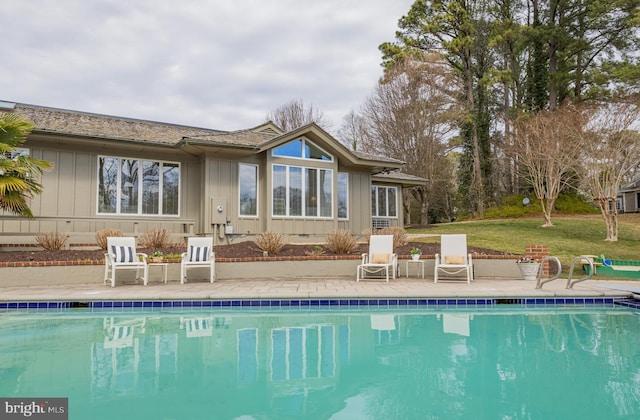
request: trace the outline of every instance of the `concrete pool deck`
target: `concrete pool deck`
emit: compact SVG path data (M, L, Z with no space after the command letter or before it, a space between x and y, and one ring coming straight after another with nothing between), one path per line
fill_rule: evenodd
M305 277L300 279L282 278L248 279L218 279L213 284L206 282L192 282L182 285L177 282L161 283L151 283L147 286L132 284L122 284L113 288L99 283L52 286L17 286L0 288L0 301L83 301L106 300L187 300L228 299L363 298L470 298L491 297L498 298L545 297L628 297L633 293L640 293L640 284L636 281L612 280L588 280L574 285L573 289L566 289L566 280L560 279L543 285L542 289L535 289L536 282L523 280L487 279L474 280L470 285L465 282L441 282L434 284L432 279L410 278L401 278L389 281L370 280L358 282L352 277Z

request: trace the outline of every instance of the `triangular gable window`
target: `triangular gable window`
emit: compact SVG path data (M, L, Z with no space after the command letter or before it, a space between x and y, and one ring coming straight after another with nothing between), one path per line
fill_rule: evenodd
M287 143L274 149L272 153L274 156L295 158L302 159L327 161L332 162L333 160L333 156L326 152L315 144L304 138L300 138Z

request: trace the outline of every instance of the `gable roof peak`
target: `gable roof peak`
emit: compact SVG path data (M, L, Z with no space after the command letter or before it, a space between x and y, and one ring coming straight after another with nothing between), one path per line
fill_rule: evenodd
M278 135L284 134L283 130L271 121L267 121L264 123L247 130L253 132L260 133Z

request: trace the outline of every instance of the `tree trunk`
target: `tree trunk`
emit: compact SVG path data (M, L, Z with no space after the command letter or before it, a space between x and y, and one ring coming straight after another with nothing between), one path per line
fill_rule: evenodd
M541 227L549 227L553 226L553 224L551 218L551 214L554 200L548 200L543 197L544 198L540 198L540 200L543 212L544 219L544 223Z
M404 218L404 224L406 225L410 225L411 223L411 209L410 202L411 204L410 194L403 192L402 197L403 206Z
M485 203L484 190L480 157L480 149L478 137L477 118L474 97L473 75L470 66L471 60L469 56L465 62L467 94L468 111L474 114L471 121L472 131L472 159L473 159L470 191L472 195L471 202L475 204L475 209L477 213L484 214L485 209L484 205Z
M429 210L429 205L428 201L425 196L421 204L421 217L420 224L423 225L428 225L429 223L429 218L428 214Z
M617 209L615 205L615 200L607 198L600 198L596 200L597 204L605 221L606 229L607 232L605 241L609 241L613 242L618 241L618 228L617 213ZM609 210L609 205L612 204L612 211Z

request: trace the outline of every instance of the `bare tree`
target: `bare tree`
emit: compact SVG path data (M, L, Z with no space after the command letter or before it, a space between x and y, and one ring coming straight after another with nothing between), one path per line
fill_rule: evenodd
M292 100L273 111L268 113L266 117L266 121L271 121L286 132L288 132L313 122L317 124L327 131L330 130L332 125L329 120L324 117L323 113L314 108L313 104L305 105L301 99L296 100Z
M454 84L452 75L440 55L424 55L420 60L408 59L389 69L372 94L363 105L362 112L365 124L365 136L362 143L362 150L371 153L383 153L406 162L403 172L426 178L428 182L427 186L411 188L411 193L420 204L421 224L427 224L431 202L438 200L447 200L441 194L441 184L450 184L453 172L450 167L450 162L446 157L448 150L448 140L454 135L456 118L460 115L455 106L456 100L446 89ZM409 221L409 209L405 200L405 220Z
M365 135L364 118L353 110L352 109L343 119L343 123L338 133L338 137L341 142L352 150L355 151L359 149L359 144Z
M536 198L541 202L544 218L543 227L553 226L551 215L556 199L563 188L576 178L576 167L580 162L582 129L586 122L586 117L584 113L572 107L557 108L554 112L543 111L520 118L516 124L517 138L512 151L515 155L519 163L523 179L533 187Z
M593 116L588 127L588 135L584 140L585 157L583 161L585 174L583 178L586 190L591 196L597 205L605 221L607 232L606 241L618 241L618 226L616 200L621 184L630 180L640 164L640 133L636 127L640 119L640 107L637 101L621 101L616 103L603 105Z

